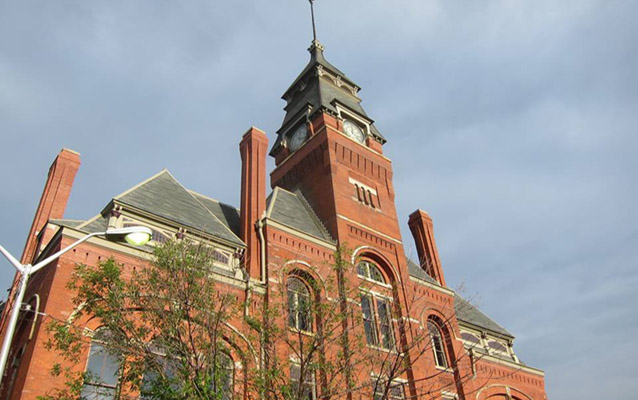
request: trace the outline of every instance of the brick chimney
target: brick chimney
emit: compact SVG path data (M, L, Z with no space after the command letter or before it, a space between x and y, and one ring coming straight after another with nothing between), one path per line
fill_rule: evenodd
M252 126L243 136L239 146L242 163L241 188L240 211L240 236L247 246L245 254L245 266L251 277L263 279L260 275L260 247L255 224L262 216L265 211L266 203L266 157L268 153L268 141L266 133Z
M38 236L40 232L46 225L49 220L63 218L74 180L80 165L80 156L77 152L67 149L62 149L54 161L49 170L48 177L26 242L21 261L23 263L30 263L37 254Z
M419 258L419 263L421 267L426 273L440 284L445 287L446 285L434 237L433 226L432 220L428 213L419 209L412 213L409 217L408 224L414 238Z

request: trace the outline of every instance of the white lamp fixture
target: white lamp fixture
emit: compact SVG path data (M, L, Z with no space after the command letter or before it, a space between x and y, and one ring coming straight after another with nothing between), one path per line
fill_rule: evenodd
M141 246L147 243L151 240L152 236L152 231L150 228L139 226L135 226L133 227L129 227L113 229L110 229L105 232L105 237L110 240L121 241L122 239L128 243L134 246Z
M26 291L27 285L30 275L36 272L61 256L65 253L91 238L97 236L104 236L107 240L121 241L123 240L132 245L137 246L141 246L149 242L152 236L152 231L148 227L136 226L131 227L109 229L104 232L98 232L89 234L65 248L33 265L29 264L23 265L4 248L0 245L0 252L5 256L21 275L19 283L19 288L12 305L11 316L7 328L0 355L0 383L5 369L10 347L15 330L21 305ZM10 300L7 300L7 306Z

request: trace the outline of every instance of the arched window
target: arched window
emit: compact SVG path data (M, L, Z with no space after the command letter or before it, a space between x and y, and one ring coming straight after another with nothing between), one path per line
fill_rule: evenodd
M314 400L317 398L315 377L313 371L306 370L302 377L301 367L298 363L292 362L290 368L290 376L293 393L293 398L299 398L303 400ZM300 397L296 396L300 394Z
M176 391L181 386L179 375L177 377L180 360L172 357L160 349L153 350L154 357L149 360L142 379L141 393L140 400L149 400L174 396ZM208 389L217 396L213 398L224 400L232 400L233 396L234 368L234 363L231 357L224 351L219 351L217 355L217 359L210 372L210 385Z
M391 350L394 346L394 338L391 315L390 303L387 299L370 294L362 293L360 298L361 302L362 314L367 344Z
M386 282L383 275L379 269L376 265L370 262L366 261L361 261L357 266L357 274L360 276L373 281L385 284Z
M300 279L296 277L290 277L287 282L288 319L288 326L301 331L312 332L311 311L311 302L310 291L306 284Z
M105 329L98 329L92 338L84 383L82 390L81 397L87 400L107 400L116 398L120 366L120 361L118 357L112 354L106 349L105 345L109 340L110 332Z
M448 364L445 352L444 346L444 342L443 337L439 328L434 322L428 321L427 325L429 334L430 335L432 348L434 353L436 366L444 368L448 368Z
M213 393L220 395L222 400L232 400L233 396L234 372L234 363L230 355L225 352L219 352L217 356L217 360L214 367L213 374Z
M176 372L178 368L178 360L170 356L163 348L152 345L152 356L148 359L142 380L141 393L140 400L151 400L165 395L165 391L170 391L177 388L177 381Z

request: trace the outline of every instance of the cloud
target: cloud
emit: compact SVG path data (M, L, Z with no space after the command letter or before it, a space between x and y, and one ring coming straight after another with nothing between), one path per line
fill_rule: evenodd
M476 2L403 0L399 5L379 0L323 0L315 3L320 40L326 45L326 57L362 87L363 106L389 141L384 150L393 161L398 213L407 250L414 247L406 223L409 212L422 207L432 215L448 283L479 294L481 308L519 337L515 347L521 359L546 370L549 396L554 399L594 399L599 392L620 396L635 391L635 346L630 346L638 325L630 304L635 304L637 220L635 211L638 104L637 6L634 2L521 0ZM252 124L266 130L272 141L283 117L281 94L307 62L310 31L308 2L242 0L231 2L44 2L22 1L0 5L0 128L4 151L0 163L1 244L19 255L51 161L62 146L81 151L83 161L68 209L68 217L87 218L97 213L114 196L165 167L190 188L230 203L239 203L239 136ZM10 266L4 263L0 279L7 287L11 278Z

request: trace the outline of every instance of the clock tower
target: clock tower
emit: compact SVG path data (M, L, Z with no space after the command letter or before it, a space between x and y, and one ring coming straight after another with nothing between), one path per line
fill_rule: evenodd
M276 167L271 174L271 184L273 188L278 186L303 196L334 239L354 250L365 247L377 250L398 271L404 271L407 279L407 267L396 213L391 161L383 155L383 145L387 142L362 107L359 95L360 87L341 71L325 59L323 46L315 38L309 48L310 60L308 64L285 92L283 98L286 102L284 119L270 153L275 159Z

